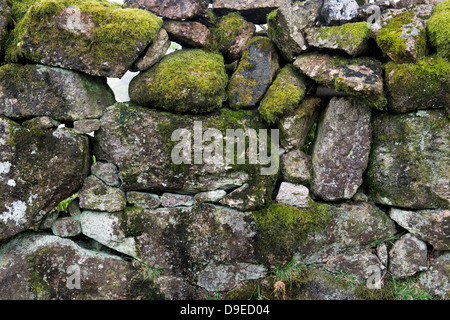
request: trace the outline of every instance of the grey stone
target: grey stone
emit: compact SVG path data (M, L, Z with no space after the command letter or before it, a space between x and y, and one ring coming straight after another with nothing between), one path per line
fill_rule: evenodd
M309 195L309 189L302 185L297 185L287 182L282 182L279 189L278 193L276 197L276 201L281 204L299 207L304 208L308 208L310 205L310 201L311 199Z
M100 126L100 121L97 119L82 119L84 120L79 120L74 122L74 129L78 132L82 134L88 134L96 131L99 130Z
M159 196L155 194L153 194L142 192L130 191L126 193L127 201L128 203L147 209L154 209L160 206L161 202L161 200Z
M59 218L53 222L52 226L51 227L53 234L60 237L73 237L78 235L81 234L81 225L79 221L73 217L62 217L64 218Z
M395 243L389 253L389 270L394 279L408 277L413 275L417 272L427 270L427 247L425 243L414 236L408 233L399 238Z
M266 189L261 184L251 181L246 183L240 187L234 190L223 198L220 203L229 207L242 211L249 211L261 209L265 204L266 202L264 197L266 193Z
M59 122L54 120L49 117L45 116L41 116L43 117L37 117L29 120L23 121L22 126L28 129L32 129L45 130L50 129L56 127L57 127L61 124Z
M150 11L155 14L164 18L180 20L185 19L192 19L198 16L205 14L208 7L209 2L201 0L125 0L129 7L136 7Z
M80 208L85 209L101 211L115 212L120 211L124 209L126 205L126 200L125 193L121 189L108 186L99 179L94 176L89 176L85 181L83 186L79 193L80 204Z
M226 195L227 194L225 190L210 190L212 191L208 191L197 193L194 197L194 204L197 204L205 202L216 203L223 199Z
M136 61L131 67L130 70L135 72L139 71L143 71L147 70L162 59L165 55L171 44L167 31L164 29L162 27L150 45L145 51L142 56L139 57Z
M356 0L325 0L321 12L321 20L327 25L339 25L348 22L352 21L358 17L358 10L359 6Z
M283 176L284 181L309 186L311 181L311 171L312 165L311 160L311 156L306 154L299 150L292 150L292 151L285 153L281 156L281 169Z
M172 208L182 206L192 206L194 202L194 197L190 195L176 194L168 193L164 193L161 198L161 204L163 207Z
M71 217L72 217L76 218L80 216L81 212L81 210L79 204L79 200L80 199L76 198L67 206L67 210Z
M8 30L7 27L10 20L10 17L11 11L6 1L7 0L1 0L0 3L0 54L3 54L3 45L7 35Z
M187 21L167 20L163 20L163 27L167 32L170 40L179 44L184 48L204 48L208 46L212 40L212 35L209 29L204 25L198 22L194 21Z
M325 268L331 270L338 271L351 274L355 276L360 280L364 280L365 281L369 279L369 277L373 276L375 272L380 272L385 269L380 260L376 255L369 250L367 250L360 253L348 254L342 254L330 257L327 261Z
M267 1L251 0L242 1L236 0L213 0L213 8L215 13L219 15L225 15L231 12L237 11L248 21L258 24L262 24L266 23L266 16L273 10L277 8L280 4L281 0L265 0Z
M59 216L59 212L56 210L49 212L42 220L38 228L42 230L49 229L52 227L53 222L57 220Z
M99 162L95 162L91 167L91 174L95 176L101 180L106 184L109 186L114 187L119 187L121 183L119 176L119 172L117 166L112 163Z
M435 297L442 299L447 299L450 291L450 252L444 252L433 259L432 259L428 270L419 274L418 279L418 283L419 287L425 290Z

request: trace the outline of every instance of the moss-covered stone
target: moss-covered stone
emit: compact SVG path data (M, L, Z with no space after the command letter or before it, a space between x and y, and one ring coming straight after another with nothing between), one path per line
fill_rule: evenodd
M220 54L204 51L200 49L193 49L191 50L182 50L176 51L166 56L157 64L147 71L140 74L132 80L129 90L130 98L134 101L144 106L155 106L174 111L200 113L208 112L221 107L225 97L225 91L228 80L225 69L223 58Z
M436 48L438 55L439 55L445 58L450 59L450 1L446 0L438 4L435 8L431 17L428 21L427 28L427 33L430 43Z

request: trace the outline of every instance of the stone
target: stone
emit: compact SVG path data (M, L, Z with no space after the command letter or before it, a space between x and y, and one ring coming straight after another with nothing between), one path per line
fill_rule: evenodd
M78 217L81 215L81 209L79 205L79 199L77 198L72 201L71 201L67 207L67 211L71 217L77 218Z
M351 59L312 52L314 53L305 53L298 56L294 64L300 71L320 84L328 87L334 89L339 92L344 92L350 95L358 97L365 101L370 106L379 109L383 109L387 104L383 86L383 68L381 63L374 59L366 57L359 57Z
M101 119L102 125L95 138L94 153L98 161L109 161L117 165L122 183L121 188L126 191L165 192L190 194L200 192L220 189L227 190L234 189L242 185L250 179L250 174L241 166L235 163L225 166L225 161L220 159L213 163L201 162L201 164L192 164L192 151L189 155L191 162L175 164L172 159L172 149L179 144L171 140L172 133L178 129L184 129L192 134L194 123L191 115L172 114L167 112L163 113L158 110L140 107L133 104L118 104L110 107ZM265 127L257 120L256 111L232 111L228 109L221 109L212 114L201 116L196 116L196 121L202 121L203 128L212 128L220 130L224 136L227 129L239 128L245 131L250 128L258 128ZM191 145L187 150L193 150ZM121 126L116 125L121 122Z
M311 160L311 156L306 154L299 150L292 150L292 151L285 153L281 156L281 171L283 176L283 180L287 182L309 186L311 181L311 171L312 165Z
M26 60L31 62L77 70L91 75L121 78L134 62L140 54L151 42L161 27L162 20L150 12L136 9L123 9L119 4L98 2L88 3L77 0L66 1L62 0L54 0L50 2L38 3L30 8L22 19L17 23L16 27L12 32L13 39L6 54L8 61Z
M264 197L267 193L265 189L260 184L249 182L234 190L223 198L220 203L226 206L242 211L248 211L259 210L265 205L266 201Z
M22 123L22 126L26 128L31 130L34 129L41 130L45 130L57 127L61 124L59 122L52 119L52 118L45 116L41 116L43 117L38 117L27 120Z
M91 174L95 176L107 185L111 187L118 187L122 184L121 183L119 176L119 171L116 165L112 163L103 162L97 161L91 167Z
M194 204L205 203L203 202L216 203L221 201L226 195L227 194L225 190L210 190L212 191L208 191L197 193L194 197Z
M89 146L87 138L76 134L70 129L62 128L51 131L31 130L24 128L17 123L0 116L0 195L0 242L35 225L49 212L56 207L58 203L72 195L81 187L89 169Z
M358 16L358 11L359 5L356 0L324 0L323 6L321 10L321 20L327 25L338 25L355 20Z
M228 80L222 55L216 53L204 51L200 49L194 49L190 50L179 50L167 55L158 63L148 70L140 73L131 82L129 88L129 93L131 100L143 106L158 107L179 112L205 113L222 107L225 97L225 91Z
M377 246L376 249L376 253L380 261L384 267L386 267L388 266L389 256L388 249L386 243L383 242Z
M81 234L81 226L79 221L73 217L62 217L64 218L59 218L55 221L53 223L51 227L53 234L60 237L73 237L78 235Z
M330 257L327 261L325 268L330 270L342 272L351 274L361 281L367 281L369 277L373 276L375 270L380 271L385 269L380 260L376 255L369 250L366 250L359 253L347 254L341 254Z
M449 23L449 17L450 7L448 2L444 1L440 3L434 8L432 16L430 18L427 22L427 35L430 43L436 50L438 55L450 61L450 47L449 42L450 34L448 28L446 27Z
M394 279L405 278L413 275L418 272L427 270L427 247L425 243L408 233L399 238L395 243L389 253L389 271Z
M146 48L144 53L140 56L130 68L130 71L134 72L147 70L163 58L167 52L171 44L167 31L163 28L161 28L155 37L150 45Z
M391 208L389 215L399 225L418 238L431 244L434 250L450 250L450 210L446 209L436 210L426 210L412 211L395 208Z
M114 95L105 82L101 79L73 71L41 65L31 65L7 64L0 67L0 114L13 119L25 119L46 116L56 120L72 121L89 118L99 118L108 106L114 103Z
M333 201L353 198L363 181L363 173L367 167L371 145L371 109L362 102L354 98L333 98L319 120L312 156L312 169L311 190L315 196L327 201Z
M163 207L172 208L182 206L192 206L194 201L194 200L193 196L189 195L178 194L164 193L161 198L161 204Z
M419 287L425 290L435 297L443 299L448 299L449 294L450 290L450 253L444 252L433 259L432 259L429 267L427 271L421 272L418 276L418 283Z
M238 67L231 77L228 88L228 102L230 107L234 109L246 109L255 108L257 104L263 97L279 69L278 57L275 46L267 37L254 37L248 42Z
M433 8L428 5L420 5L410 9L391 9L385 12L381 17L381 28L377 30L376 41L378 45L384 53L396 63L413 63L422 58L427 54L427 39L426 30L427 26L426 21L431 15Z
M6 0L1 0L0 3L0 54L3 54L3 45L7 35L8 30L7 27L10 20L11 12L10 8L7 3Z
M282 182L275 200L279 203L286 205L299 207L306 208L310 206L310 201L311 199L309 195L309 189L302 185L297 185L287 182Z
M267 22L268 28L267 32L269 37L276 45L284 59L289 62L294 60L297 55L308 49L308 44L305 38L304 31L307 28L316 26L320 16L320 10L324 0L318 0L296 1L292 5L290 1L283 0L283 5L277 10L270 13L267 17Z
M118 188L111 187L103 183L101 180L94 176L89 176L85 181L83 186L79 193L80 204L80 208L85 209L101 211L115 212L120 211L124 209L126 205L126 200L125 193Z
M219 50L224 56L226 63L231 63L240 59L248 42L254 35L256 29L254 24L245 20L239 13L230 13L220 19L215 26L211 29Z
M161 200L159 196L155 194L146 193L144 192L130 191L126 193L127 202L136 206L141 207L145 209L151 209L149 210L155 209L161 205Z
M372 123L373 141L368 167L364 179L370 196L377 203L408 209L428 209L449 208L450 203L449 174L449 158L450 138L448 134L450 128L448 118L443 110L421 110L414 113L395 115L385 113L374 116Z
M100 126L100 121L97 119L85 119L81 120L78 120L74 122L74 129L78 132L82 134L88 134L96 131L99 130Z
M135 7L147 10L155 14L164 18L171 19L179 20L186 19L192 19L199 16L205 14L208 7L208 1L200 0L126 0L127 5L130 7Z
M242 1L236 0L213 0L213 8L214 12L220 16L228 14L228 13L238 11L246 20L256 24L266 24L266 17L271 11L279 7L280 1L278 0L269 0L265 1L253 0Z
M289 64L280 70L275 79L266 92L259 106L259 112L263 120L265 120L268 124L272 124L284 116L294 111L306 95L312 84L301 74L299 74L296 68L294 68L292 64Z
M27 233L18 236L0 247L0 284L2 288L0 295L1 300L80 300L84 299L101 300L107 300L136 299L140 296L145 296L145 291L140 286L141 280L136 270L125 260L117 256L84 249L71 240L51 235Z
M296 107L294 111L286 115L277 121L277 124L280 131L280 143L287 151L299 149L303 147L324 106L324 101L319 98L313 97L306 98Z
M310 28L305 29L306 40L307 40L309 46L314 48L321 49L335 50L340 51L352 56L357 56L362 55L367 51L371 35L371 31L365 22L359 22L357 23L347 23L341 26Z
M209 29L204 25L198 22L192 21L164 20L163 23L163 27L167 32L170 40L177 43L183 47L190 48L205 48L210 44L212 35Z
M59 212L56 210L49 212L41 221L39 225L39 229L42 230L50 229L55 221L59 218Z
M393 113L406 113L422 109L442 108L448 106L450 102L450 63L445 59L438 57L434 58L430 57L426 57L414 63L397 64L393 62L386 63L385 74L386 93L388 100L388 110Z

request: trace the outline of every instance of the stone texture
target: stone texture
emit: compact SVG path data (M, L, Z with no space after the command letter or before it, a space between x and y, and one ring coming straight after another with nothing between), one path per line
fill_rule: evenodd
M450 210L430 210L408 211L395 208L391 208L390 213L390 217L402 227L418 238L431 244L434 250L450 250Z
M418 277L419 281L418 280L419 287L424 289L432 295L438 297L442 299L448 299L450 290L450 253L444 252L437 257L432 259L429 268L426 272L422 272Z
M35 129L40 130L45 130L50 129L56 127L57 127L61 124L59 122L54 120L49 117L45 116L41 116L43 117L38 117L27 120L22 123L22 126L26 128L31 130Z
M75 134L72 130L63 128L52 131L29 130L10 120L0 117L0 195L0 242L33 226L42 219L44 215L57 206L59 202L74 194L82 185L84 179L87 175L89 162L89 147L87 138Z
M381 114L375 116L372 122L373 138L373 144L365 179L370 195L375 202L402 208L417 209L427 209L448 208L450 201L449 180L449 150L450 139L448 135L449 129L449 122L444 112L439 110L429 110L399 115Z
M161 204L163 207L172 208L182 206L192 206L194 201L194 200L193 196L189 195L178 194L164 193L161 198Z
M130 191L126 193L127 201L127 202L136 206L141 207L145 209L154 209L160 206L161 204L161 200L159 196L155 194L153 194L142 192Z
M102 162L98 161L92 165L91 168L91 174L95 176L107 185L113 187L118 187L122 184L121 183L119 176L119 171L116 165L112 163Z
M108 106L114 103L113 93L102 79L86 75L78 72L40 65L30 65L8 64L0 67L0 114L13 119L26 119L32 117L46 116L56 120L73 121L88 118L98 118Z
M309 195L309 191L308 188L302 185L297 185L287 182L282 182L275 200L281 204L305 208L309 207L309 203L311 199Z
M223 198L220 202L222 204L241 211L251 211L261 209L266 203L265 198L266 190L258 184L254 182L250 181L249 183L246 183L240 187L234 190Z
M124 209L126 205L126 200L125 193L120 189L108 186L95 176L89 176L85 181L83 187L79 192L80 206L83 209L88 209L93 210L113 212L120 211Z
M192 21L163 20L163 27L167 32L170 40L179 44L183 47L190 48L205 48L211 41L212 34L208 28L204 25L198 22Z
M0 54L3 54L3 45L7 35L7 26L10 20L10 9L6 1L7 0L1 0L0 3Z
M427 247L425 243L410 234L405 234L396 241L389 253L389 270L394 279L408 277L413 275L417 272L427 270Z
M284 181L292 183L302 184L309 187L311 180L311 171L312 165L311 160L311 156L306 154L299 150L292 150L292 151L285 153L281 156L281 170L283 177Z
M321 84L334 89L339 92L344 92L362 99L373 108L383 109L387 103L384 92L383 83L383 69L381 63L374 59L366 57L359 57L352 59L318 53L307 53L299 55L293 65L306 75Z
M316 196L328 201L332 201L352 198L363 182L363 174L367 166L371 144L371 131L370 127L371 113L370 108L360 101L354 98L333 98L319 120L317 132L312 155L312 175L311 190Z
M53 223L51 227L53 234L60 237L73 237L78 235L81 234L81 226L79 221L73 217L62 217L64 218L59 218L55 221Z
M431 17L427 22L427 35L432 48L436 49L437 55L438 55L449 60L450 58L450 50L449 39L450 35L449 30L444 26L447 26L449 22L449 17L450 7L446 1L434 0L434 2L441 2L434 7L433 13Z
M224 190L211 190L213 191L208 191L197 193L194 197L194 204L197 204L207 202L212 203L216 203L223 199L226 195L226 191Z
M158 62L164 57L168 50L171 44L168 33L165 29L161 28L158 33L155 37L150 45L145 51L135 62L129 69L134 72L140 71L144 71L148 69Z
M356 277L360 280L366 281L369 277L374 275L374 270L378 270L380 271L385 269L380 260L376 255L369 250L367 250L360 253L348 254L342 254L330 257L327 261L326 268L330 270L338 271L350 274Z
M213 0L213 8L215 13L219 15L225 15L231 12L237 11L248 21L258 24L262 24L266 23L266 15L279 6L280 2L279 0L269 0L265 1L253 0L242 1L236 0Z
M178 20L185 19L192 19L198 16L205 14L208 7L208 1L200 0L126 0L127 5L132 7L136 7L150 11L159 16L169 19L174 19Z
M134 62L142 51L147 47L156 35L162 24L161 19L146 11L131 9L123 9L115 4L101 3L87 3L76 1L72 3L59 0L49 11L49 3L40 3L31 7L24 17L18 24L13 33L14 38L7 54L9 60L15 61L23 59L37 63L81 71L93 75L121 78Z
M356 0L324 0L323 6L321 10L321 20L327 25L338 25L355 20L358 16L358 10L359 6Z
M88 134L96 131L99 130L100 126L100 121L97 119L85 119L83 120L79 120L74 122L74 129L78 132L82 134Z

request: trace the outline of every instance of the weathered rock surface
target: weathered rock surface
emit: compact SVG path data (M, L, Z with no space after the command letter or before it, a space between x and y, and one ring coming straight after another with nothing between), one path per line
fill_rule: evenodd
M10 120L0 117L0 195L0 242L35 225L40 220L61 201L69 197L81 187L84 179L87 175L89 162L89 147L87 138L78 135L68 129L63 128L52 131L29 130Z
M60 124L59 122L52 119L52 118L45 116L41 116L43 117L38 117L22 122L22 126L26 128L31 130L35 129L40 130L45 130L58 127Z
M434 296L439 297L443 299L448 299L450 290L450 253L445 252L433 259L432 258L429 268L426 272L422 272L418 277L419 281L418 280L419 286Z
M164 20L163 23L163 28L167 31L170 40L175 42L186 48L205 48L211 41L212 34L208 28L204 25L198 22L192 21L165 20Z
M103 79L86 75L78 72L40 65L30 65L8 64L0 67L0 114L13 119L26 119L32 117L48 116L53 119L71 121L89 118L99 118L107 107L114 103L114 95Z
M245 109L254 108L263 97L279 69L278 55L275 47L271 41L266 37L254 37L248 42L238 67L231 77L228 89L228 102L231 108L236 109Z
M324 0L323 6L321 10L321 20L327 25L339 25L348 22L352 21L358 17L358 11L359 5L356 0Z
M130 82L129 93L131 100L136 102L143 106L159 107L180 112L201 113L208 112L221 107L226 96L225 92L228 79L226 72L223 58L220 54L204 51L200 49L193 49L189 50L180 50L167 55L158 63L148 70L141 73Z
M145 209L151 209L149 210L155 209L161 205L161 200L159 196L155 194L146 193L142 192L130 191L126 193L127 201L127 202L136 206L141 207Z
M0 283L2 287L0 294L0 300L48 300L53 299L60 300L97 299L101 300L130 299L135 299L146 292L139 290L139 282L142 282L136 270L126 261L116 256L92 251L84 249L72 241L51 235L22 234L0 247Z
M354 98L333 98L319 120L316 138L312 155L312 173L311 190L317 196L328 201L332 201L352 198L363 182L363 174L367 166L371 144L371 131L370 127L371 111L369 107L362 102Z
M95 176L89 176L84 182L83 188L79 191L80 207L83 209L102 211L114 212L123 210L126 206L126 200L125 193L121 189L108 186Z
M262 24L266 23L266 17L270 12L278 7L281 1L279 0L269 0L265 1L253 0L242 1L236 0L213 0L213 8L215 13L219 15L225 15L231 12L237 11L248 21L258 24Z
M427 248L426 243L418 239L409 233L404 235L399 239L398 239L389 253L389 270L394 279L408 277L413 275L417 272L427 270Z
M213 191L208 191L197 193L194 197L194 204L197 204L205 202L214 203L216 203L223 199L226 195L226 191L224 190L211 190Z
M182 206L192 206L194 201L194 200L193 196L189 195L178 194L164 193L161 197L161 203L163 207L172 208Z
M251 211L261 209L266 203L265 199L266 189L257 182L251 181L246 183L240 187L234 190L223 198L220 202L222 204L241 211Z
M95 162L91 167L91 174L95 176L107 185L113 187L119 187L121 183L119 176L119 172L117 166L112 163L99 162Z
M399 115L382 114L375 116L372 122L373 138L373 144L365 179L370 195L375 202L402 208L417 209L449 208L450 199L449 180L450 182L449 157L450 139L448 135L450 127L449 121L444 111L436 110L429 110Z
M24 17L17 25L13 32L14 39L7 51L7 58L12 61L23 59L37 63L77 70L93 75L112 77L122 77L139 55L150 43L156 35L162 24L162 20L147 11L135 9L122 9L121 6L113 3L53 0L49 2L39 3L31 7Z
M395 208L391 208L389 216L402 227L418 238L431 244L435 250L450 250L450 210L430 210L408 211Z
M163 28L161 28L153 40L151 44L139 58L135 62L129 69L134 72L140 71L144 71L148 69L158 62L164 57L168 50L171 44L167 31Z
M6 38L7 32L7 26L9 22L10 18L10 9L6 1L7 0L1 0L0 3L0 54L3 54L3 45Z
M208 7L208 1L200 0L125 0L129 7L137 7L143 9L148 10L159 16L163 17L163 18L179 20L186 19L192 19L198 16L205 14Z
M381 63L377 60L366 57L359 57L352 59L348 59L337 56L330 56L326 54L314 53L307 53L299 55L293 65L306 75L321 84L334 89L339 92L344 92L359 97L371 106L379 109L383 109L387 103L384 92L383 85L383 69Z
M309 195L309 189L302 185L298 185L287 182L282 182L275 200L279 203L285 205L300 207L309 207L311 199Z
M281 156L281 170L283 177L284 181L293 183L302 184L309 187L311 180L311 168L312 170L311 156L306 154L299 150L292 150L292 151L285 153Z
M84 119L82 120L78 120L74 122L74 128L78 133L85 134L89 134L99 130L100 126L100 121L97 119Z
M62 217L64 218L59 218L53 222L52 226L51 227L52 231L56 236L63 237L73 237L78 235L81 234L81 226L79 221L73 217Z
M327 260L326 268L331 270L338 271L351 274L361 280L368 280L369 277L374 275L374 270L380 271L385 269L380 260L376 255L369 250L367 250L360 253L346 254L340 254L333 256Z

